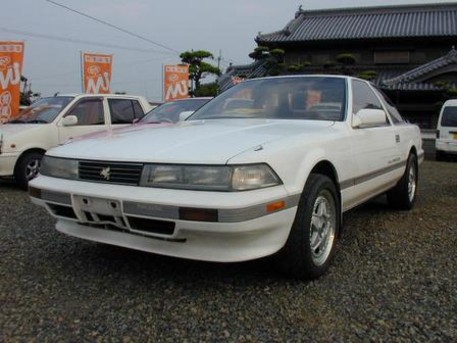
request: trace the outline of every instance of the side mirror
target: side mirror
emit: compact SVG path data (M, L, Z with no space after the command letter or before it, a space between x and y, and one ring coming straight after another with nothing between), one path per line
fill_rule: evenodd
M194 111L184 111L179 114L179 121L184 121L194 113Z
M78 118L74 115L69 115L65 117L61 120L62 127L63 126L73 126L77 124L78 122Z
M383 110L377 109L360 109L353 117L352 127L357 128L361 128L366 127L379 126L387 124L387 119L386 114Z

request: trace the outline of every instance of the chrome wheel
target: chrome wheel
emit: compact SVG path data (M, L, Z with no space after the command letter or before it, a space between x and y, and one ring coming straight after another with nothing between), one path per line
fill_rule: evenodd
M33 160L29 160L26 166L25 175L27 180L30 180L36 177L39 171L41 159L33 159Z
M417 184L416 181L417 178L416 173L416 167L414 163L411 163L409 170L408 177L408 197L410 202L413 202L415 197Z
M418 176L419 174L417 158L414 153L410 153L407 162L404 174L398 182L392 189L387 192L387 199L389 203L393 208L401 210L411 210L413 207L417 196L418 184Z
M336 207L331 193L326 190L322 190L319 194L314 203L312 214L310 229L310 247L313 261L316 266L321 266L326 262L331 252L335 238L336 226Z
M28 182L37 176L39 172L41 161L43 154L39 152L25 152L21 157L16 164L14 174L15 179L19 186L25 190L28 188Z

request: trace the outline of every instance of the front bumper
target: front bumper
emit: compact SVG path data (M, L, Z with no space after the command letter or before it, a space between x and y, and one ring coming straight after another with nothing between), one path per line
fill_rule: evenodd
M287 239L296 213L299 195L288 195L282 186L247 192L207 192L136 187L93 183L65 180L40 176L30 182L30 194L33 202L46 208L50 214L57 218L56 229L68 235L90 240L159 254L192 259L221 262L232 262L249 260L273 254L283 247Z

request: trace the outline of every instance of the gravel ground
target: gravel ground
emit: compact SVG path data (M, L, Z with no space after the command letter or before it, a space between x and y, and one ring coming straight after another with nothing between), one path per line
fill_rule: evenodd
M389 209L382 197L345 215L345 232L338 244L338 251L329 273L315 282L302 282L286 279L272 270L268 260L231 264L206 263L175 259L96 244L65 236L54 230L54 220L40 208L31 204L26 193L7 183L0 183L0 342L302 342L360 342L457 342L457 249L457 163L426 161L422 166L418 200L415 209L409 212L396 212Z

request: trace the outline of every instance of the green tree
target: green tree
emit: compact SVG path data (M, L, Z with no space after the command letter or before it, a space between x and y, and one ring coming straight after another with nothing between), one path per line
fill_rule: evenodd
M341 73L345 75L351 75L353 74L353 70L352 66L357 62L355 56L350 53L341 53L336 57L336 61L340 64L341 64Z
M265 66L267 75L272 75L272 76L284 74L287 66L283 63L285 51L282 49L276 48L271 50L267 47L259 46L254 49L254 51L249 54L249 57L257 61L264 61Z
M257 61L259 60L266 59L269 55L269 48L264 46L259 46L255 48L253 52L251 52L248 56L253 59Z
M361 72L356 76L358 77L369 81L373 81L377 76L378 74L376 71L372 70L366 70Z
M214 59L213 54L207 51L202 50L192 51L187 51L180 54L181 61L189 65L189 75L192 85L190 93L191 96L197 95L201 86L201 79L208 75L221 75L221 70L217 67L203 60L208 59Z
M219 92L219 86L216 81L211 83L209 83L201 84L198 89L195 90L195 96L199 97L216 96Z

